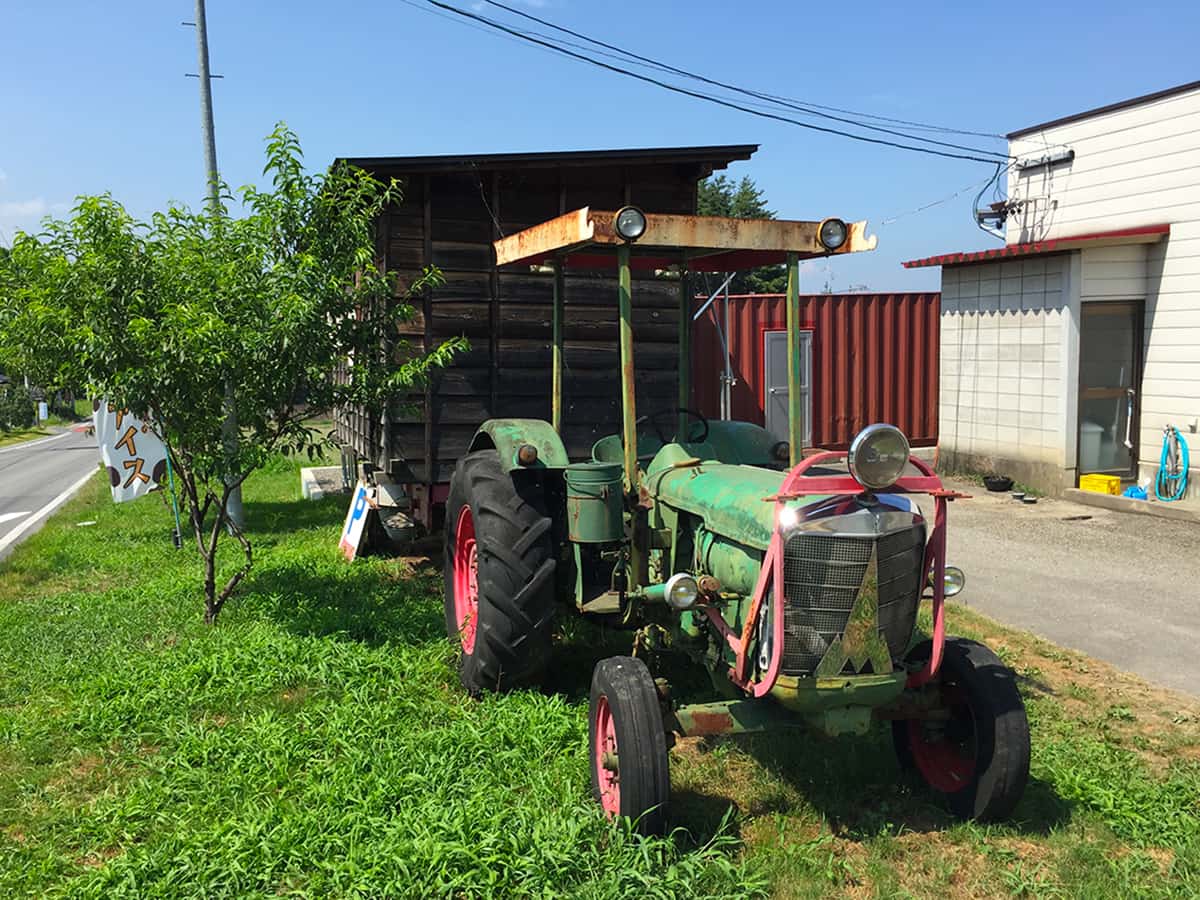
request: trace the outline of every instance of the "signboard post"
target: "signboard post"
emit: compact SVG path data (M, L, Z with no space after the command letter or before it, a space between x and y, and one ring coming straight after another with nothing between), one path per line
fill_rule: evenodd
M352 498L342 531L339 546L347 560L354 560L362 549L368 517L376 505L373 495L376 489L368 487L359 481Z

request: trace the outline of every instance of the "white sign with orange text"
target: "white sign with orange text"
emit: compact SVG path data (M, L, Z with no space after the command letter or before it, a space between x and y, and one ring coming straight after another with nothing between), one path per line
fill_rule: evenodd
M165 486L167 481L167 448L149 425L133 416L127 410L119 409L101 399L94 409L95 433L103 464L107 472L114 502L122 502L134 499Z

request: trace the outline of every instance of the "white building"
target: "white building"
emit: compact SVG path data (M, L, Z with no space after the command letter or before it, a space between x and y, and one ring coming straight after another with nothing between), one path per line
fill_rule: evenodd
M1192 449L1189 495L1200 496L1200 156L1200 81L1009 133L1008 202L994 214L1003 216L1007 246L982 252L949 254L905 263L906 267L942 265L939 440L942 458L951 467L1001 471L1053 495L1075 485L1080 474L1103 471L1130 480L1157 474L1165 424L1175 425Z

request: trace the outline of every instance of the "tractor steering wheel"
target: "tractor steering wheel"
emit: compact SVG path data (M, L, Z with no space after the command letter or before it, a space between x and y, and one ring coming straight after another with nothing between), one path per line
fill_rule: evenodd
M684 440L688 442L703 443L709 435L709 422L703 415L696 411L680 407L660 410L638 418L635 425L649 422L656 435L662 443L667 444L669 440L660 423L661 418L669 415L677 417L682 413L695 420L687 429L687 434L682 437L676 435L675 440ZM701 429L699 435L693 437L694 425L699 425Z

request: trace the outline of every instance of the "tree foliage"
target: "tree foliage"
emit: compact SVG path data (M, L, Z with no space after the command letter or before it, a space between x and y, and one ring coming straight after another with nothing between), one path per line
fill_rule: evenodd
M324 438L304 423L305 411L349 403L377 406L395 393L410 389L461 346L453 340L425 355L404 344L397 327L414 314L408 299L441 279L435 269L403 284L375 267L375 219L401 193L398 183L382 184L361 170L341 163L316 176L305 172L298 138L281 123L267 140L265 170L270 188L243 187L235 195L222 185L220 204L199 214L177 205L140 223L109 195L81 197L69 220L45 222L42 235L17 234L7 260L0 266L0 359L48 388L78 386L152 423L168 447L205 569L205 616L211 622L249 569L253 558L247 536L227 519L230 491L278 450L313 453ZM226 526L243 547L245 562L217 586L217 548ZM236 453L222 439L227 384L231 385L240 429ZM227 204L240 199L244 215L230 216Z
M36 422L34 403L29 391L15 382L10 384L0 385L0 431L18 430L31 428Z
M763 191L746 175L737 183L723 174L700 181L698 187L698 215L756 219L774 219L777 214L768 207ZM730 283L730 293L783 293L786 289L787 275L785 265L761 267L738 273ZM714 289L722 282L723 277L712 284L709 289Z

